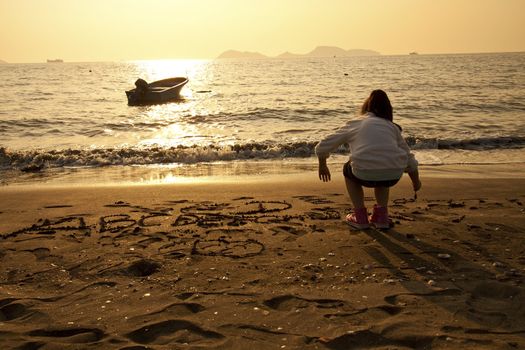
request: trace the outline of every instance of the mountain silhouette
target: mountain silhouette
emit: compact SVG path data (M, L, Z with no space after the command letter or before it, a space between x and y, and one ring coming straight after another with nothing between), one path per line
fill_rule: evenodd
M333 46L318 46L313 50L305 55L309 57L338 57L361 56L369 56L378 55L381 53L371 50L359 49L355 49L345 50L341 48Z
M266 56L260 53L256 52L252 52L244 51L244 52L233 50L229 50L224 52L216 58L222 59L225 58L268 58L268 56Z
M342 57L365 56L371 56L380 55L380 53L376 51L364 49L353 49L347 50L333 46L318 46L307 54L296 54L288 52L285 52L275 57L283 59L291 58L312 57ZM233 50L227 50L216 58L270 58L270 57L257 52L244 52Z

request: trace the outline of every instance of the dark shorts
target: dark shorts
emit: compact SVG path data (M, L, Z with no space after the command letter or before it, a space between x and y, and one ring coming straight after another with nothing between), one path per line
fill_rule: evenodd
M389 180L375 181L363 180L356 177L353 173L351 167L350 162L344 163L343 170L344 177L359 184L362 186L371 188L380 187L391 187L398 183L399 179Z

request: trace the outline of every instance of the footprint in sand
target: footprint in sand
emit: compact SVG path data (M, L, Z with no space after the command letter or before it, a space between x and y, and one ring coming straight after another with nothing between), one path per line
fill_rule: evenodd
M43 339L56 343L67 343L78 344L93 343L103 339L106 335L101 329L95 328L70 328L66 329L37 329L26 333L26 335L40 340Z
M507 329L513 329L517 325L513 320L522 317L520 310L523 306L523 300L525 300L525 289L518 286L514 286L496 281L487 281L477 284L470 292L470 297L466 302L468 309L464 311L464 316L475 321L479 324L490 328L499 327L503 327Z
M22 320L26 322L31 319L32 320L45 317L46 315L40 312L32 310L31 306L24 302L19 302L17 299L11 298L8 299L0 300L0 322L7 322L15 320Z
M349 324L357 325L365 323L369 320L373 319L377 322L382 319L385 319L397 315L405 309L402 307L390 305L379 305L372 307L368 307L348 312L340 312L339 310L335 313L325 314L324 317L330 319L344 319Z
M330 299L309 299L293 295L282 295L270 299L263 302L263 304L275 310L282 311L293 311L304 308L313 307L320 309L326 309L335 308L340 309L348 306L344 301L340 300Z
M362 349L371 348L372 343L374 348L388 349L392 348L399 349L424 349L431 348L432 345L438 337L422 334L417 335L417 337L411 334L404 335L398 335L392 339L386 336L368 329L359 329L332 339L323 341L324 345L330 349Z
M498 300L512 300L520 295L525 296L525 291L523 288L506 284L504 283L493 281L485 281L487 282L482 282L477 285L472 292L472 296L475 298L485 298Z
M433 300L437 303L444 303L449 300L461 300L457 297L463 295L466 293L459 289L452 288L446 289L439 290L420 293L415 292L413 293L408 292L389 295L384 297L384 301L391 305L406 304L410 301L418 300L422 299Z
M183 320L172 319L145 325L125 335L128 339L140 344L145 344L164 345L169 344L173 345L188 343L194 346L206 346L208 347L220 345L225 339L224 335L214 331L206 330L195 324L189 321Z
M143 324L151 322L160 318L165 319L172 317L183 317L192 315L196 314L205 310L205 307L197 303L192 303L180 302L170 304L152 312L146 314L142 314L131 318L128 321L137 324Z
M503 323L508 320L507 314L500 312L486 312L478 310L473 308L468 308L470 309L457 311L455 315L463 317L478 324L491 328L497 328L503 326L507 326Z

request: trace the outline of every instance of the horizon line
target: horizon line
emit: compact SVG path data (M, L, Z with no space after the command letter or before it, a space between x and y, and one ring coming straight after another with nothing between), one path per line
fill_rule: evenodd
M253 57L247 58L218 58L218 56L210 58L202 58L204 57L197 58L181 57L173 58L175 57L167 58L143 58L95 60L75 60L71 61L64 59L62 63L92 63L115 62L151 61L188 60L216 60L255 59L253 60L262 59L278 59L289 60L307 58L334 58L331 56L326 56L308 57L308 54L295 54L295 55L304 57L293 57L285 58L274 56L267 56L256 51L242 51L234 49L229 49L222 52L233 51L253 53L258 53L266 57L254 58ZM417 51L412 51L417 53L418 56L447 55L465 55L488 54L502 54L525 53L525 49L521 51L491 51L469 52L432 53L421 53ZM409 56L411 53L383 54L377 51L378 55L346 56L341 56L337 58L365 57L390 56ZM39 63L54 64L47 62L47 58L41 61L28 61L14 62L4 61L0 58L1 64L37 64ZM352 50L365 50L376 51L371 49L349 49Z

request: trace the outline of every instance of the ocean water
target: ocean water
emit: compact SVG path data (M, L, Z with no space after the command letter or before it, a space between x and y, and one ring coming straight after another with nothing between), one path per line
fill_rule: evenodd
M313 149L318 141L341 126L357 114L363 101L373 89L381 88L387 92L393 104L395 121L403 127L403 134L422 165L525 163L525 53L391 56L245 60L172 60L127 62L12 64L0 64L0 173L11 182L24 177L28 170L38 170L40 180L43 174L60 174L70 170L106 168L113 166L181 167L207 169L215 163L230 169L235 162L285 161L303 164L315 163ZM182 100L166 104L132 107L127 105L125 90L132 88L138 77L151 81L173 76L187 76L190 82L181 90ZM342 147L334 158L344 160L346 150Z

